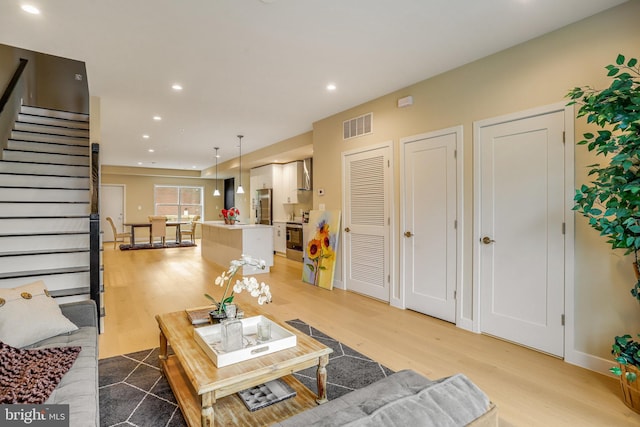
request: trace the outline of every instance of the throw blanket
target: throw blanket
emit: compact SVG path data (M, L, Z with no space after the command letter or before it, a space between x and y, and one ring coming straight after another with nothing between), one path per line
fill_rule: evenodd
M12 347L0 341L0 404L22 403L27 404L41 404L45 402L59 383L64 375L71 367L81 351L81 347L66 347L25 350Z

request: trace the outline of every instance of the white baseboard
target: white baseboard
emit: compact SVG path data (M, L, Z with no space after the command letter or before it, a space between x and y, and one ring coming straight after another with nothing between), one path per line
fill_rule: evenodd
M463 318L459 318L457 321L456 326L462 329L468 330L469 331L474 332L473 327L473 322L471 319Z
M565 362L609 376L614 377L616 376L608 371L616 363L611 359L606 359L575 350L572 350L565 355Z

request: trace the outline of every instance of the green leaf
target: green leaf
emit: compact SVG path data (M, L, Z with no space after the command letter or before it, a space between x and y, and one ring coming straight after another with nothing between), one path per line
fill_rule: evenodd
M626 379L630 382L634 382L637 380L637 376L635 373L631 372L626 372Z
M212 301L217 307L218 303L215 298L210 295L206 293L205 292L204 296L211 301Z
M618 376L620 376L622 373L621 369L618 367L611 367L609 370L609 371Z
M618 54L617 58L616 59L616 64L619 65L623 65L625 61L625 57L621 54Z
M638 61L636 58L632 58L628 61L627 66L630 67L635 67L637 65Z

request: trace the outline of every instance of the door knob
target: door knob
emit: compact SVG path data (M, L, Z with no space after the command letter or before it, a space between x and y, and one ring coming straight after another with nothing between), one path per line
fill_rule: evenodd
M405 237L409 237L408 238L413 236L414 234L412 232L408 231L407 230L404 234Z
M346 232L350 232L351 231L349 227L347 227L343 230Z
M496 241L487 236L486 236L482 238L481 241L484 244L489 244L494 242Z

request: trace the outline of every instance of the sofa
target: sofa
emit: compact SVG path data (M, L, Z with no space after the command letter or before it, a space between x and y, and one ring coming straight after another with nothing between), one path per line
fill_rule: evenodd
M298 414L275 425L282 427L294 427L299 426L312 427L346 426L354 427L365 426L405 427L410 426L456 427L460 426L487 427L498 427L497 408L480 389L465 376L461 374L433 381L411 370L404 370L393 374L368 386L349 393L341 397Z
M98 357L98 330L96 304L91 300L76 302L59 305L63 315L76 325L78 329L74 331L57 335L24 347L22 349L35 349L57 347L80 346L81 350L73 364L44 404L69 404L70 427L82 427L99 426Z

